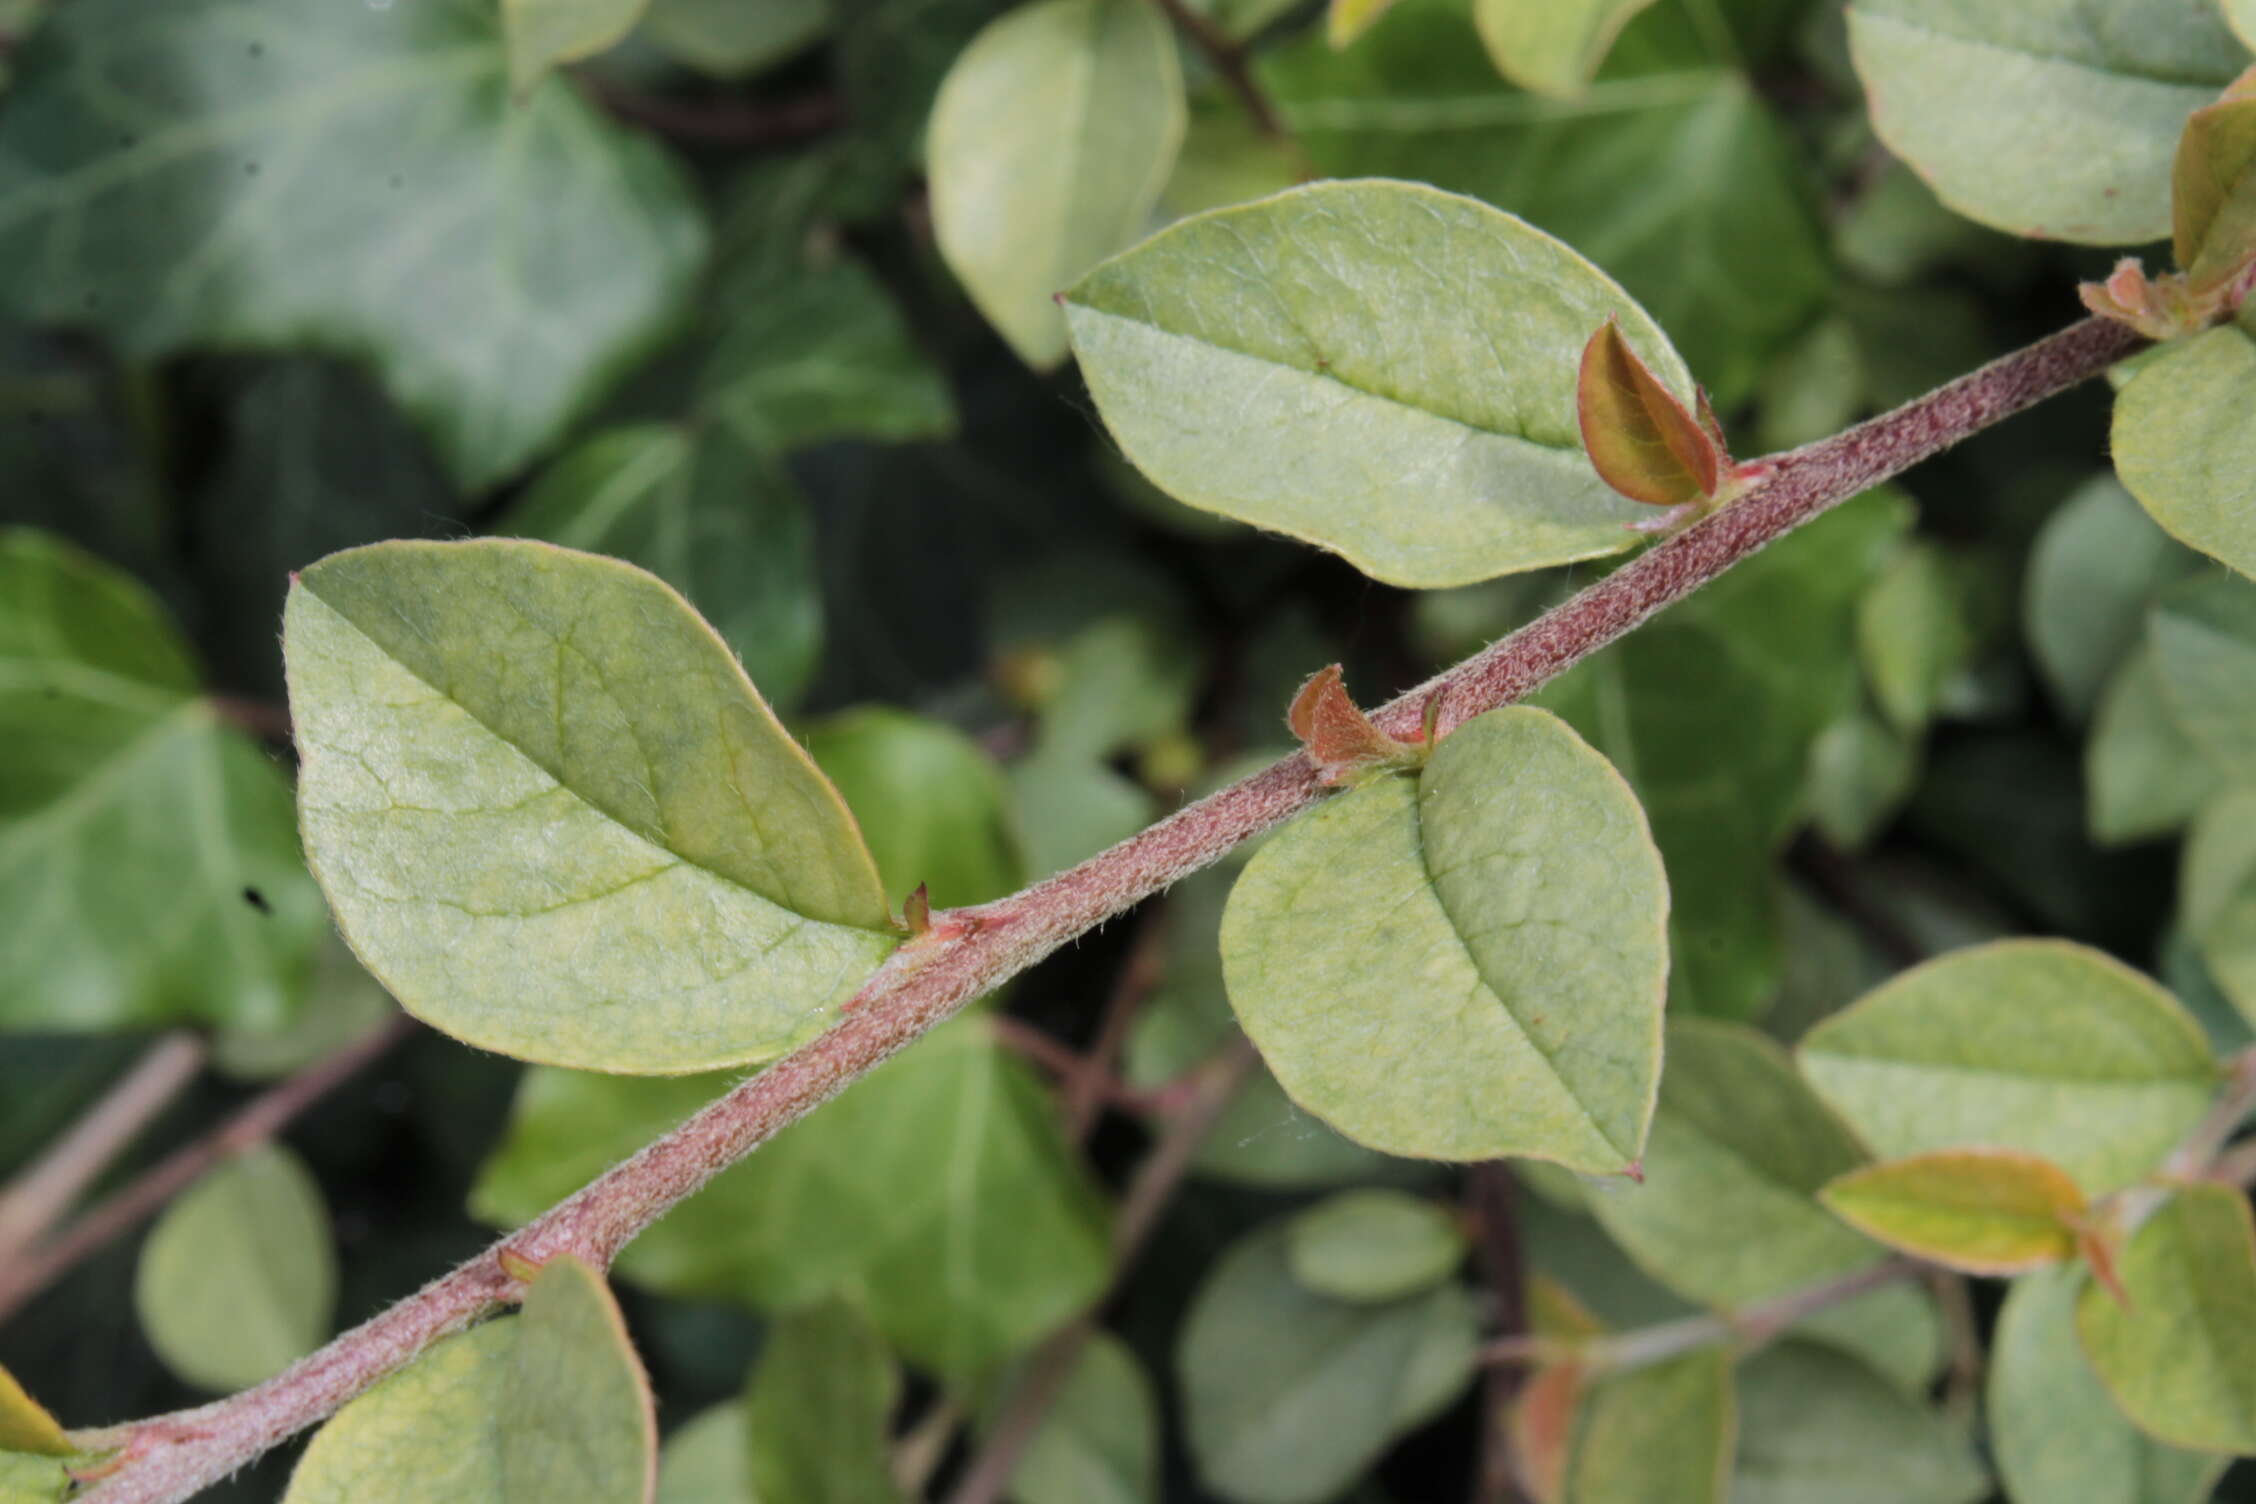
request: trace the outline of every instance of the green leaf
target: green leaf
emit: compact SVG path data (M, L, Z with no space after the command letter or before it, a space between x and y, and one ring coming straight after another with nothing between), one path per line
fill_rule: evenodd
M1175 44L1163 15L1144 0L1039 0L990 23L957 58L935 99L927 143L933 224L941 254L987 319L1028 365L1053 366L1066 354L1066 328L1052 297L1138 234L1165 184L1186 128L1186 104Z
M5 1367L0 1367L0 1452L63 1456L71 1454L75 1449L54 1417L28 1393Z
M649 0L642 33L669 56L698 71L726 79L744 76L795 54L823 34L832 25L832 7L828 0Z
M289 1150L267 1143L247 1150L208 1173L168 1207L142 1246L134 1284L134 1303L144 1334L168 1367L188 1383L216 1391L242 1390L269 1378L314 1349L330 1334L339 1273L326 1207L314 1177Z
M186 646L154 597L130 578L38 532L0 529L0 1028L79 1031L129 1028L186 1019L277 1028L292 1018L325 923L292 829L287 785L263 750L232 728L200 696Z
M619 43L634 26L651 0L500 0L512 89L522 96L550 69L591 57Z
M2256 766L2256 582L2213 569L2170 590L2156 604L2150 616L2149 634L2160 684L2177 722L2228 781L2243 781Z
M734 1399L707 1408L669 1433L660 1452L658 1486L652 1504L760 1504L752 1492L742 1403Z
M493 1402L501 1496L508 1499L648 1499L655 1485L657 1444L653 1397L616 1302L601 1275L573 1254L561 1254L544 1263L525 1291L507 1374Z
M1656 325L1604 274L1565 245L1524 222L1470 200L1405 182L1327 182L1187 219L1098 268L1068 292L1065 312L1084 375L1109 431L1135 465L1176 499L1329 548L1384 582L1428 589L1623 551L1636 540L1622 525L1649 515L1605 487L1584 457L1574 409L1577 365L1588 337L1611 316L1673 394L1691 400L1691 379ZM1231 393L1229 423L1210 421L1219 392Z
M1877 1153L1888 1159L1971 1145L2017 1149L2055 1161L2094 1197L2143 1178L2204 1114L2217 1078L2204 1035L2176 1001L2152 981L2098 952L2061 941L1999 941L1952 953L1910 970L1812 1030L1799 1048L1802 1069L1823 1097Z
M1151 1383L1128 1346L1109 1332L1097 1331L1085 1342L1070 1374L1052 1399L1010 1479L1009 1496L1016 1504L1157 1504L1160 1485L1160 1421ZM999 1414L1005 1399L988 1411Z
M1933 718L1948 682L1969 664L1976 642L1969 601L1978 583L1951 557L1935 546L1914 541L1896 552L1859 602L1856 626L1858 652L1878 706L1898 729L1908 732L1922 728Z
M1855 1359L1802 1343L1788 1342L1759 1354L1740 1367L1738 1378L1739 1446L1730 1496L1733 1504L1974 1504L1989 1494L1989 1482L1964 1439L1921 1401L1905 1395Z
M2174 1445L2209 1451L2256 1452L2256 1238L2246 1194L2236 1187L2205 1183L2181 1188L2134 1236L2117 1266L2126 1299L2119 1301L2095 1285L2084 1288L2076 1307L2077 1330L2094 1369L2123 1413L2151 1437Z
M0 1504L62 1504L76 1486L63 1462L57 1458L0 1451Z
M1293 1276L1313 1292L1343 1301L1386 1302L1414 1295L1443 1281L1458 1267L1467 1252L1464 1232L1451 1212L1429 1200L1400 1191L1367 1188L1336 1195L1294 1216L1288 1223L1287 1258Z
M1444 737L1419 777L1381 776L1312 811L1268 841L1237 882L1223 922L1221 943L1231 1005L1288 1093L1351 1138L1388 1153L1468 1161L1520 1153L1599 1173L1622 1171L1641 1152L1659 1068L1659 1018L1665 990L1667 888L1640 809L1613 768L1552 715L1525 707L1480 715Z
M2173 241L2178 263L2195 291L2217 288L2245 270L2256 249L2256 80L2245 74L2226 89L2223 99L2195 111L2187 120L2175 154L2172 179Z
M2176 545L2147 518L2120 484L2103 475L2079 485L2050 517L2031 548L2023 597L2023 633L2053 693L2079 719L2091 715L2109 678L2138 651L2148 606L2157 594L2191 570L2195 557Z
M1139 832L1158 814L1157 803L1148 792L1101 761L1039 749L1007 769L1007 783L1029 875L1038 878L1062 871Z
M396 1005L333 933L320 948L308 993L295 1018L284 1029L268 1031L239 1027L226 1028L211 1038L211 1063L216 1070L237 1081L272 1081L288 1076L374 1034L397 1016Z
M2221 0L2221 7L2228 25L2243 44L2256 50L2256 0Z
M1425 1422L1449 1404L1473 1372L1477 1330L1471 1303L1462 1287L1450 1283L1386 1305L1336 1301L1306 1289L1290 1272L1287 1229L1273 1223L1236 1243L1216 1262L1194 1297L1176 1348L1189 1446L1204 1486L1236 1504L1318 1504L1345 1489L1397 1436Z
M1016 890L1026 874L1009 821L1007 788L992 759L973 740L946 724L887 707L872 706L836 714L808 726L803 733L808 752L856 813L888 893L904 896L922 883L935 909L981 904Z
M2173 153L2188 114L2210 101L2249 61L2209 0L2159 0L2131 11L2086 9L2038 0L1997 0L1975 7L1949 0L1857 0L1850 8L1850 41L1881 138L1963 215L2011 233L2101 245L2137 244L2170 232L2169 181Z
M454 544L392 543L338 554L304 571L289 596L284 641L301 760L300 809L309 852L348 941L409 1012L469 1042L523 1058L633 1073L676 1073L775 1057L818 1032L896 943L873 863L838 795L774 718L721 642L664 583L632 567L531 542L481 540Z
M2065 1171L2038 1156L1993 1149L1944 1150L1870 1166L1837 1178L1819 1193L1823 1204L1864 1233L1914 1256L1964 1272L1982 1275L2014 1274L2076 1256L2075 1222L2086 1210L2085 1197Z
M441 1497L453 1504L512 1504L530 1498L646 1499L654 1477L656 1450L648 1386L607 1290L586 1266L563 1254L547 1263L528 1289L522 1314L497 1319L435 1344L412 1362L345 1406L312 1438L291 1478L284 1504L418 1504Z
M2199 814L2182 852L2179 923L2194 941L2203 964L2217 988L2244 1017L2256 1018L2256 790L2232 789L2211 800Z
M1583 93L1622 27L1653 0L1560 0L1535 6L1515 0L1476 0L1473 15L1491 59L1506 78L1530 90L1569 97Z
M903 1498L888 1471L890 1425L901 1383L893 1357L866 1319L845 1303L832 1301L783 1317L771 1330L746 1402L747 1468L754 1498L807 1504L886 1504Z
M2256 428L2246 417L2256 398L2256 311L2243 309L2239 322L2210 329L2158 349L2118 395L2109 441L2119 477L2157 524L2176 539L2246 574L2256 574L2256 517L2250 506L2250 476L2256 464Z
M1600 1379L1579 1408L1560 1504L1720 1504L1727 1497L1734 1456L1736 1419L1730 1355L1719 1346Z
M1781 1048L1743 1026L1682 1017L1670 1024L1667 1067L1640 1185L1611 1186L1591 1197L1590 1209L1607 1231L1651 1277L1686 1299L1731 1309L1866 1266L1882 1259L1882 1250L1833 1218L1815 1200L1819 1188L1861 1163L1863 1156L1844 1129L1795 1075Z
M2078 1267L2065 1267L2032 1273L2013 1282L1998 1316L1991 1350L1986 1407L1992 1446L2005 1491L2015 1504L2199 1504L2208 1497L2227 1460L2153 1443L2128 1423L2093 1373L2075 1337L2075 1307L2086 1274Z
M2164 688L2150 647L2140 645L2118 671L2100 699L2086 756L2089 825L2093 840L2113 845L2166 835L2187 822L2220 785L2219 771L2186 732Z
M705 237L683 178L654 144L605 122L563 81L512 100L497 7L480 0L305 6L290 0L182 0L153 9L133 0L62 6L25 49L0 133L0 289L21 317L91 322L142 358L200 346L317 348L370 359L392 396L427 429L457 479L475 487L510 473L548 441L662 331L689 289Z
M554 462L496 530L614 556L650 570L700 608L772 702L791 704L803 692L817 663L822 627L811 524L803 499L778 460L717 425L646 424L601 431Z
M630 1244L617 1265L622 1277L667 1295L741 1300L768 1311L800 1308L833 1293L858 1292L881 1332L913 1362L952 1378L974 1377L1020 1351L1094 1300L1107 1282L1109 1265L1103 1204L1061 1138L1053 1105L1030 1069L998 1047L980 1019L946 1025L816 1114L788 1129ZM506 1138L471 1192L474 1213L496 1223L524 1222L737 1082L734 1073L660 1082L540 1069L526 1074Z
M1892 727L1866 707L1860 707L1828 726L1812 744L1807 791L1810 818L1818 830L1835 845L1851 851L1865 846L1898 811L1916 787L1921 767L1921 743ZM1796 954L1789 944L1786 963L1792 967Z

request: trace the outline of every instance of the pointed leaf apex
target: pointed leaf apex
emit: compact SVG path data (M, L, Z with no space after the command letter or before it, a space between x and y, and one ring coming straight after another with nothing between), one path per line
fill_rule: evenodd
M1662 384L1623 336L1611 317L1586 343L1578 373L1577 414L1583 445L1601 480L1626 498L1650 505L1672 507L1715 497L1728 467L1725 449L1703 396L1699 415Z

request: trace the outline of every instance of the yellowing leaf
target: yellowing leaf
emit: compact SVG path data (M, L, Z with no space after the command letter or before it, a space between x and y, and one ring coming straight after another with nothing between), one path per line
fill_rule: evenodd
M62 1456L75 1450L54 1417L29 1394L5 1367L0 1367L0 1451Z
M1623 26L1653 0L1475 0L1474 18L1490 57L1503 76L1525 88L1544 94L1572 96L1583 93Z
M1871 1166L1834 1180L1819 1193L1825 1205L1861 1231L1910 1254L1974 1274L1999 1275L2017 1273L2070 1258L2077 1251L2073 1220L2086 1209L2084 1194L2064 1171L2038 1156L2005 1150L1966 1149L1941 1151Z
M2219 102L2195 111L2188 119L2175 156L2172 179L2173 235L2176 258L2196 291L2222 284L2244 269L2256 252L2256 69L2251 69L2229 86Z
M340 553L305 570L290 593L284 646L301 757L300 808L308 854L353 948L407 1010L459 1038L526 1059L629 1073L676 1073L773 1058L820 1030L895 944L874 864L840 798L765 705L721 642L669 587L634 567L527 541L486 540L446 544L392 543Z

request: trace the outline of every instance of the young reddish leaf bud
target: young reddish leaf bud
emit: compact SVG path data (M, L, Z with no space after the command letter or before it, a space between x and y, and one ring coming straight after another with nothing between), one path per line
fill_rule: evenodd
M1584 446L1601 479L1623 496L1652 506L1674 507L1716 496L1728 464L1711 412L1702 419L1662 385L1609 319L1588 341L1581 360L1577 391L1578 420Z
M921 883L908 896L903 905L903 918L906 929L912 937L923 936L931 927L931 908L927 884Z
M1398 741L1375 726L1345 692L1341 667L1334 663L1311 677L1297 694L1288 711L1288 726L1304 744L1326 783L1337 783L1357 772L1374 767L1405 764L1422 756L1425 749L1418 744Z

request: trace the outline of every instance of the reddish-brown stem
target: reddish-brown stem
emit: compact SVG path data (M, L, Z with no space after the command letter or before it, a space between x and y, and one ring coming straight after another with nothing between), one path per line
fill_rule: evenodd
M1055 1077L1063 1088L1088 1081L1097 1107L1112 1106L1137 1114L1162 1111L1168 1105L1160 1093L1135 1090L1093 1063L1091 1056L1079 1052L1023 1020L1000 1014L988 1021L996 1041Z
M779 100L756 101L737 97L694 99L647 94L584 78L579 81L599 106L617 118L686 144L722 147L772 146L822 135L840 127L847 120L843 101L828 90Z
M1209 17L1192 8L1185 0L1154 0L1173 26L1199 51L1217 75L1239 99L1260 134L1289 148L1299 157L1299 145L1269 96L1253 76L1246 48Z
M225 1157L267 1140L298 1115L409 1034L416 1026L406 1015L397 1015L382 1027L281 1082L252 1101L210 1133L178 1149L72 1221L56 1235L0 1269L0 1321L80 1261L146 1219Z
M1139 1007L1162 980L1166 969L1166 911L1163 906L1143 909L1138 916L1136 932L1107 999L1094 1036L1077 1072L1063 1081L1063 1105L1069 1137L1077 1143L1085 1142L1107 1100L1120 1101L1117 1061Z
M130 1427L136 1454L86 1497L101 1504L156 1504L185 1498L335 1409L445 1335L461 1329L508 1297L515 1287L495 1255L505 1248L535 1263L567 1250L603 1269L631 1237L725 1169L961 1008L1080 935L1315 803L1326 794L1306 756L1298 753L1180 811L1082 864L998 902L937 917L929 934L901 946L831 1029L726 1095L477 1258L258 1387L211 1404ZM2146 342L2122 327L2089 318L1884 415L1771 461L1743 498L1632 561L1453 670L1407 692L1373 715L1380 728L1403 738L1418 728L1430 697L1439 695L1438 734L1486 710L1512 703L1823 510L2044 398L2093 377Z
M1479 1267L1494 1305L1493 1332L1498 1339L1511 1339L1526 1332L1524 1259L1518 1227L1518 1184L1507 1161L1493 1161L1471 1166L1466 1177L1465 1208L1474 1233ZM1491 1365L1483 1381L1478 1460L1472 1495L1473 1504L1519 1504L1520 1496L1512 1453L1509 1412L1523 1375L1515 1365Z

